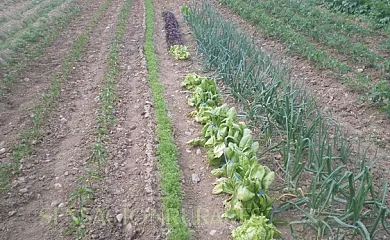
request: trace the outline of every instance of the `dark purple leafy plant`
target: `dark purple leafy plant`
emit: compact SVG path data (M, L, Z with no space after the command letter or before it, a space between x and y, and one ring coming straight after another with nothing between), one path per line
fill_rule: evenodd
M171 46L176 45L183 45L183 41L182 36L179 30L179 25L173 13L168 11L166 11L162 13L163 18L165 22L166 37L166 41L168 46L168 50Z

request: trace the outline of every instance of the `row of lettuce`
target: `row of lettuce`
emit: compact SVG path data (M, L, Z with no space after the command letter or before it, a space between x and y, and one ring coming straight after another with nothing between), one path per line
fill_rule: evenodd
M191 29L198 44L197 49L203 56L206 70L216 73L229 88L232 94L242 105L250 124L261 126L260 133L257 137L261 142L260 146L252 141L251 133L243 123L237 122L236 112L225 105L220 106L221 99L213 82L195 75L188 75L183 85L195 90L189 104L197 108L192 114L198 122L205 124L202 133L203 138L193 140L189 144L205 146L209 155L210 163L218 167L212 173L219 178L213 193L227 193L233 195L225 202L226 210L224 217L245 220L244 226L255 225L252 215L268 218L272 222L273 214L289 210L294 212L294 217L288 220L292 237L301 238L310 232L319 239L329 237L339 239L359 236L363 239L374 239L377 235L387 231L389 210L386 204L388 185L386 180L376 178L372 173L372 163L376 160L368 157L367 150L348 141L337 122L323 116L312 97L301 87L290 81L289 72L285 65L273 61L271 57L255 46L252 39L244 33L238 31L235 25L223 19L210 4L203 2L190 7L183 7L182 12ZM287 192L292 199L280 198L277 209L272 209L272 202L267 191L273 175L267 168L259 165L256 156L259 147L263 150L258 153L264 159L275 154L281 155L278 162L266 160L267 164L280 168L280 175L283 180L279 187ZM274 228L267 228L270 233L268 238L279 234ZM239 233L244 227L239 227L233 234L237 240ZM242 239L270 239L265 237L248 237ZM244 232L252 235L253 229L248 228Z
M256 156L259 149L259 143L254 141L250 130L244 122L239 122L237 118L237 110L233 107L229 108L226 104L222 105L222 98L216 85L215 80L199 76L195 74L188 74L182 84L182 86L193 91L192 97L188 101L189 105L195 107L196 110L190 113L198 123L203 124L202 133L202 137L189 141L188 145L204 147L207 151L210 164L216 167L211 173L218 178L216 185L213 190L213 194L225 193L231 195L224 203L226 211L223 217L244 221L244 224L233 231L233 239L273 239L281 233L270 223L268 223L272 213L272 206L273 202L268 193L269 185L274 181L274 173L267 167L260 164Z
M268 194L268 189L276 174L267 167L260 164L256 155L259 150L259 143L253 140L251 131L244 122L239 122L235 108L222 103L222 97L214 79L203 77L193 73L186 76L181 86L193 92L188 101L189 106L195 107L194 111L188 114L203 126L201 133L202 137L191 140L187 144L196 147L204 147L207 151L210 165L216 167L210 172L218 178L212 193L217 194L225 193L231 196L224 203L226 211L223 217L243 221L243 225L235 229L232 233L233 239L237 240L244 239L273 239L281 234L269 220L273 213L273 201ZM171 55L177 60L187 59L189 55L179 30L179 25L173 13L169 12L163 12L166 32L166 41ZM183 12L189 13L188 7Z

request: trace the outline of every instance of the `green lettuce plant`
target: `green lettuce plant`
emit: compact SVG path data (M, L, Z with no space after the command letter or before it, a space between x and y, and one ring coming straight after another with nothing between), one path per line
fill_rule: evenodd
M281 233L276 229L274 225L268 223L268 219L266 217L262 216L253 216L248 220L244 221L244 224L232 231L233 240L272 240L281 235Z

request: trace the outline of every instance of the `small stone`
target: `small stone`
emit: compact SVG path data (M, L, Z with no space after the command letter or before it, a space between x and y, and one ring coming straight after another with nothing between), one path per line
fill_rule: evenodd
M8 216L11 217L16 214L16 211L10 211L9 213L8 211Z
M54 185L55 189L59 189L63 187L62 186L60 183L55 183Z
M61 124L62 123L66 123L67 121L67 119L63 117L60 119Z
M135 232L135 231L131 223L130 223L126 225L125 229L126 239L133 239Z
M185 134L187 136L191 136L193 134L189 131L186 131Z
M358 74L359 73L361 73L365 70L362 68L361 68L357 69Z
M196 184L197 183L201 181L199 176L200 175L195 173L193 174L192 175L192 183Z
M278 154L277 155L276 154L274 158L277 160L280 160L282 157L282 155Z
M2 154L6 152L6 150L7 149L3 148L1 149L0 150L0 154Z
M18 181L22 183L26 182L25 177L20 177L19 176Z
M64 174L64 176L68 176L69 174L69 172L67 170Z
M120 224L122 222L124 215L122 214L118 214L116 217L117 220Z
M27 188L23 188L18 191L21 193L27 193L28 191L28 189Z
M51 207L56 207L58 205L58 201L56 200L51 203Z
M58 208L63 208L65 205L65 203L60 203L58 206Z
M209 234L212 236L215 235L216 231L217 230L211 230Z
M201 154L201 150L199 149L197 149L196 152L197 155L200 155Z

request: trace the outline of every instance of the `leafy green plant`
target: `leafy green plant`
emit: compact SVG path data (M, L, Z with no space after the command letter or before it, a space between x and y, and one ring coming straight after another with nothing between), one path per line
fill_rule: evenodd
M385 112L390 116L390 86L388 82L389 81L383 80L372 86L368 94L367 93L367 98L368 102L371 102L378 105L380 109L381 109Z
M390 23L390 0L343 0L345 1L339 0L323 0L325 6L336 11L345 12L350 14L363 15L367 15L375 19L379 23L384 25Z
M187 46L183 45L175 45L171 46L169 51L172 56L177 60L183 60L188 59L190 55L187 49L188 49Z
M196 114L190 114L199 122L203 124L202 135L203 139L193 139L187 144L205 147L208 153L210 164L219 168L212 170L212 174L219 178L212 192L216 194L224 193L233 195L224 202L226 210L224 217L231 219L247 220L254 216L265 216L271 218L273 200L267 195L268 189L274 178L274 173L270 169L259 164L256 155L259 149L259 143L253 141L251 133L244 122L237 122L237 112L234 107L230 108L225 104L219 107L221 101L213 101L220 98L217 90L215 81L205 78L200 77L195 74L189 74L185 78L181 85L189 89L193 89L193 98L189 99L188 104L196 108ZM211 92L211 94L199 94L206 92Z
M234 240L250 240L254 239L261 240L273 240L282 234L275 228L275 226L267 222L269 221L266 217L262 216L253 216L248 220L244 221L243 225L240 226L233 230L232 235Z

